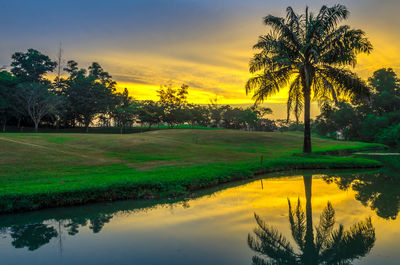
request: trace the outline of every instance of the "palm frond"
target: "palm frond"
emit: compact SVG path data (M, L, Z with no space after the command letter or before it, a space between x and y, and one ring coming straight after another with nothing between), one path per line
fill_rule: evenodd
M318 252L325 247L326 244L333 229L333 227L335 223L335 212L330 202L328 202L327 206L323 211L321 214L320 219L319 225L316 229L316 247Z
M320 10L320 11L316 19L316 20L320 21L323 25L325 30L328 30L335 27L342 21L348 18L349 14L350 14L348 10L345 6L340 4L337 4L332 7L323 6Z
M263 259L257 256L253 256L252 259L252 265L277 265L280 263L276 263L272 261L266 261Z
M246 95L252 91L254 92L253 97L257 104L261 102L265 99L279 92L280 88L285 86L289 82L290 78L294 71L293 67L289 66L278 69L274 71L273 70L265 71L264 73L254 76L247 81L246 86Z
M289 90L287 104L287 122L289 122L291 112L294 112L296 120L297 123L299 120L300 115L303 110L304 103L303 100L302 88L301 79L300 75L297 75L294 80L290 85Z
M297 257L289 241L280 233L275 228L268 225L255 213L255 217L258 227L254 231L255 236L248 234L248 244L251 249L256 252L265 256L274 261L279 262L275 264L296 264Z
M292 45L298 49L301 45L299 41L298 37L296 34L285 21L285 19L271 15L269 15L264 18L264 24L271 27L280 38L283 39L287 40Z
M321 255L325 261L329 264L340 264L339 262L344 260L349 261L362 257L369 253L374 245L375 241L375 230L371 222L371 218L367 218L366 220L355 224L349 230L345 231L341 225L339 229L334 235L331 244L328 244L325 251Z
M314 99L316 99L323 102L333 100L337 106L339 102L336 91L335 86L324 76L320 74L316 74L313 84L313 91Z
M292 234L293 238L300 249L302 251L304 250L305 240L304 240L306 229L306 221L305 214L301 206L300 199L298 199L298 201L296 209L292 209L291 203L289 199L288 198L289 212L289 220Z
M369 88L365 81L361 80L356 74L347 69L339 68L332 67L328 65L325 65L317 71L335 87L336 94L339 98L341 96L347 98L352 101L365 100L369 99L371 93Z

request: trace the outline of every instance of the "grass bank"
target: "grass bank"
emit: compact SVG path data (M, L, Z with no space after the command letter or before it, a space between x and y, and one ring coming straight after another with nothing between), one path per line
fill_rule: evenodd
M257 174L286 170L299 169L365 168L381 166L379 162L362 158L315 155L301 155L302 135L295 133L278 133L248 132L228 130L165 130L126 135L76 134L0 134L0 213L33 210L42 208L89 203L89 202L128 199L173 197L180 196L199 189L235 180L250 178ZM361 150L383 147L380 145L356 142L343 142L313 137L314 152L324 152L338 150Z

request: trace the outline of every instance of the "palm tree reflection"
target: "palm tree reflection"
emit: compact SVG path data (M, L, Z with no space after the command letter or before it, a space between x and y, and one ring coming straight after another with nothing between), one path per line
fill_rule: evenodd
M315 228L315 232L313 227L311 197L312 176L303 176L304 181L306 198L306 211L303 210L299 199L297 205L294 209L289 199L288 201L289 211L289 220L292 237L298 248L297 252L290 241L283 236L278 230L268 224L259 216L255 214L258 227L254 229L254 235L248 234L248 244L251 249L259 254L252 257L252 264L257 265L261 265L300 264L304 265L331 264L351 264L351 261L363 257L371 251L375 241L375 231L370 218L355 224L346 230L340 224L338 228L334 228L335 224L335 211L329 201L326 207L321 214L319 224Z

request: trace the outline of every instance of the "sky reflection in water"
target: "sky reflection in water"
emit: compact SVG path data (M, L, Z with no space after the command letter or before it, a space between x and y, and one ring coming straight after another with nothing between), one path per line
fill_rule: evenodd
M247 240L249 234L254 236L253 230L259 226L254 217L255 212L269 227L273 227L289 241L296 253L302 253L295 243L290 229L288 199L292 202L292 210L296 211L297 201L299 198L306 216L311 213L306 206L309 201L312 211L313 228L318 225L321 214L329 201L335 213L335 230L342 224L346 230L358 223L365 222L371 216L371 225L364 236L366 250L349 264L398 264L400 254L396 247L400 242L400 226L397 220L400 196L399 181L395 177L380 173L346 175L341 174L327 175L313 175L311 190L311 199L306 200L304 176L281 177L261 180L229 188L182 202L152 205L152 202L123 202L57 209L0 217L0 248L1 264L251 264L253 258L257 253L250 249ZM256 255L266 261L270 260L264 255Z

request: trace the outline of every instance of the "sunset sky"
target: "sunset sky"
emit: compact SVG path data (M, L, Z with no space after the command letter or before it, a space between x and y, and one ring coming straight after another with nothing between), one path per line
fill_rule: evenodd
M176 85L183 83L190 85L189 102L208 103L210 97L218 96L218 103L233 104L252 103L251 98L244 93L244 85L249 76L248 71L248 62L253 53L252 45L257 41L257 37L268 30L262 23L262 18L269 14L282 16L289 5L302 12L307 4L315 12L324 4L331 5L338 3L345 4L352 14L346 24L363 29L372 42L375 49L370 56L360 56L356 71L365 79L375 70L381 67L393 67L397 73L400 69L400 20L397 13L400 8L400 0L348 0L342 1L258 0L108 0L84 1L80 0L56 1L38 0L34 1L10 0L0 0L0 12L2 20L0 51L0 65L10 65L10 55L16 51L24 51L28 48L35 48L55 59L60 41L62 42L65 61L72 59L78 61L81 67L86 67L93 61L98 61L118 82L120 88L127 87L134 97L140 99L156 99L156 91L160 84L171 82ZM285 91L267 101L271 103L280 103L285 101Z

